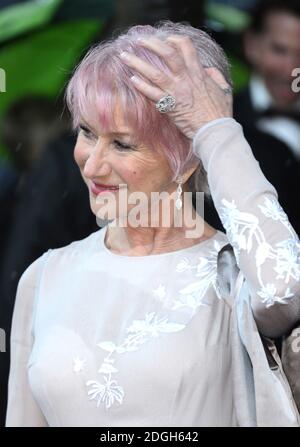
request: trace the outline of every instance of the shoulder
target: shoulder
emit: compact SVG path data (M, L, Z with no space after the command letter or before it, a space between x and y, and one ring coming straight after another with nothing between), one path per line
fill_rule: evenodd
M104 230L104 227L93 232L85 238L78 240L74 241L67 245L62 247L49 250L50 254L49 255L49 260L57 260L70 259L76 255L82 258L89 255L97 249L97 244L100 240L101 235Z
M55 248L50 250L52 254L61 255L69 252L76 248L77 249L82 251L90 247L92 247L95 241L99 235L104 229L105 228L101 228L91 233L87 236L81 239L73 241L70 243L64 246L59 248Z
M38 258L28 266L21 276L19 281L18 284L18 289L22 287L26 287L31 288L35 287L43 266L46 260L49 255L51 250L47 250L49 251L45 252Z
M66 277L67 272L74 272L74 266L78 265L78 260L85 256L94 247L95 250L99 230L81 240L75 241L63 247L55 249L50 249L44 253L26 268L18 283L13 315L12 333L15 339L17 333L23 333L35 319L36 310L41 297L39 296L44 295L45 290L49 290L49 286L54 287L55 281L59 285L61 279ZM79 257L73 258L73 253L78 253Z
M74 241L67 245L59 248L50 249L42 254L42 255L29 265L20 278L18 287L24 286L29 287L35 287L39 282L44 270L47 271L47 268L51 265L57 265L62 263L68 263L75 255L80 259L92 252L97 246L97 240L100 236L100 231L104 231L104 227L92 233L88 236L82 239Z

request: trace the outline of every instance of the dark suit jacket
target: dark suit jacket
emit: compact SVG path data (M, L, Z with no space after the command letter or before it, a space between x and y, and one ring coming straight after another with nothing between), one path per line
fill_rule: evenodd
M258 119L258 115L252 104L249 86L234 95L233 108L233 113L234 117L242 126L251 127L256 125Z

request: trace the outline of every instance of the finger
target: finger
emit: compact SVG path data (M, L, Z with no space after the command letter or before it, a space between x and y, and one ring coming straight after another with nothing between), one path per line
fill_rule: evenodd
M131 79L137 89L138 90L142 93L148 98L153 101L156 102L164 96L166 95L166 92L150 84L139 77L137 76L132 76Z
M155 85L160 88L164 89L164 87L170 85L170 81L166 74L160 70L154 67L149 63L131 53L125 52L121 52L120 56L125 63L130 67L135 70L144 77L150 81Z
M215 67L211 67L205 69L208 75L205 81L206 88L209 92L211 90L216 93L216 87L219 91L221 95L222 94L224 99L222 99L223 104L227 106L226 116L232 117L232 102L233 104L232 90L230 85L225 79L221 72Z
M182 56L181 52L179 52L177 48L172 45L168 44L167 42L155 37L152 37L147 39L141 38L138 40L141 45L149 49L161 57L165 61L167 65L174 74L178 73L185 68L185 63Z
M191 40L191 39L185 36L173 35L175 36L170 36L165 40L169 43L175 46L181 53L185 63L186 67L190 69L190 73L197 76L197 78L205 78L206 74L203 66L200 61L198 52Z
M221 72L215 67L207 67L209 68L205 68L205 70L208 74L211 79L223 90L230 88L231 90L231 87L227 81L226 82L225 78Z

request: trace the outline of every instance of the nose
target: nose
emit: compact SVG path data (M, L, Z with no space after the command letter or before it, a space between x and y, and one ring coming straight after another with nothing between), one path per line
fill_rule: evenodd
M111 170L110 164L107 160L107 153L105 144L100 142L100 140L98 140L96 145L90 150L89 155L86 161L84 166L83 173L86 178L107 177Z

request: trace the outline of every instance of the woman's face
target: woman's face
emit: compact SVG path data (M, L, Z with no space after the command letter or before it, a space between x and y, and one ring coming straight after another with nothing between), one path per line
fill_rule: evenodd
M120 217L126 217L132 208L139 204L138 198L140 192L144 193L149 201L143 203L142 208L148 215L151 193L165 191L170 194L175 190L177 183L171 182L172 173L166 158L164 154L155 152L142 143L135 140L134 135L134 130L125 126L120 107L117 107L115 116L116 128L113 133L102 133L95 121L87 123L82 121L74 152L74 156L84 180L88 187L91 207L94 214L100 219L114 219ZM111 190L103 190L99 195L94 183L119 187L119 189ZM127 203L131 195L132 203Z

